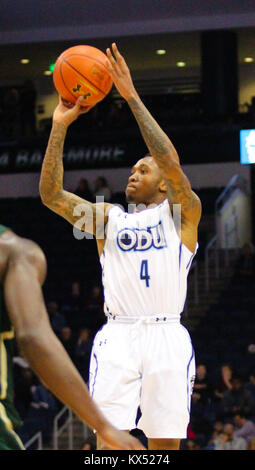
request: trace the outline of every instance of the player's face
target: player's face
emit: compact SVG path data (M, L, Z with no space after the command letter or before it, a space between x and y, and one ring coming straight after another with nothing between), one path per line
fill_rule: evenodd
M162 187L162 177L159 169L157 165L152 157L145 157L140 160L132 167L131 172L126 189L126 196L127 202L138 204L142 203L147 204L155 202L155 199L161 191L160 187Z

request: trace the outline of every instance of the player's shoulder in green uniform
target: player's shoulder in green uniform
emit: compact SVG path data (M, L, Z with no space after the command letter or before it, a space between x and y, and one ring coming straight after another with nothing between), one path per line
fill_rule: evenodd
M13 371L13 360L15 344L14 343L14 332L8 314L4 299L3 287L0 283L0 450L20 450L24 448L18 436L15 432L19 429L21 422L20 418L14 406L14 394ZM5 232L11 230L10 228L0 224L0 236Z
M10 228L0 224L0 235L3 235L1 234L7 231L12 230Z

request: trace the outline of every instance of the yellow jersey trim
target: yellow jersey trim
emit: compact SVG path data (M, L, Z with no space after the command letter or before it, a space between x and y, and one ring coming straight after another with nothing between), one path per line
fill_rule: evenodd
M5 408L1 402L0 405L0 417L4 423L7 430L8 431L13 434L21 449L21 450L25 450L25 448L21 440L18 435L17 435L13 429L13 426L11 421L8 417Z
M7 386L7 356L6 349L4 343L3 334L0 334L0 399L2 399L2 400L6 398Z
M9 331L8 331L0 333L0 399L3 399L2 400L6 398L7 388L7 354L4 342L6 340L10 340L14 338L14 330L13 328Z

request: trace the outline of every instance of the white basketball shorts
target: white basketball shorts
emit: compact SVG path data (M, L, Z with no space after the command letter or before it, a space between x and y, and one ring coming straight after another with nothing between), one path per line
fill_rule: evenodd
M195 375L195 357L189 333L179 322L149 323L140 320L129 323L119 321L109 320L97 334L95 338L91 355L89 388L92 396L107 419L117 428L123 430L141 429L148 438L186 438L190 414L190 406L191 396ZM136 421L138 406L142 412L138 424Z

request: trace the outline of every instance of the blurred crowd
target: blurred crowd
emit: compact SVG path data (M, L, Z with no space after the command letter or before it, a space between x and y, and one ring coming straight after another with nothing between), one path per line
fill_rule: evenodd
M255 345L248 345L249 353L254 355L254 367L246 377L238 375L231 363L223 363L217 372L209 370L205 363L197 363L196 374L191 402L191 419L188 428L187 439L182 440L181 448L187 450L255 450ZM52 299L47 304L48 314L52 328L87 384L89 380L89 366L91 350L94 336L98 330L106 321L103 311L103 294L101 285L94 284L89 295L82 291L80 283L75 280L71 286L70 292L64 297L60 305L57 300ZM41 384L22 357L18 356L15 359L15 382L16 406L23 421L20 435L24 442L40 430L45 443L49 442L52 436L52 428L54 417L63 405ZM96 447L91 435L84 445L84 450L89 450ZM139 434L140 439L145 436Z
M77 187L73 189L73 193L84 199L92 202L96 202L96 196L103 196L105 202L110 202L112 197L112 193L107 180L104 176L100 176L96 178L93 186L91 186L86 178L81 178L78 183Z
M215 117L214 121L204 113L201 92L186 93L170 92L166 90L159 94L146 92L146 94L140 92L143 101L155 118L165 126L204 126L209 127L217 125L226 129L240 125L254 124L255 108L255 99L251 96L251 102L243 104L235 117L231 115ZM48 136L52 123L51 116L43 117L44 104L38 104L38 95L34 81L26 80L23 85L0 87L0 141L9 141ZM88 134L100 131L106 133L136 128L136 124L128 105L123 98L110 93L88 113L83 115L72 125L71 132L78 134L86 129Z
M217 307L213 307L211 316L205 318L206 330L202 330L202 339L205 349L212 343L213 351L208 353L209 363L205 361L198 362L191 404L191 419L188 431L188 439L183 443L183 447L188 450L255 450L255 360L254 313L254 299L253 292L255 284L255 249L253 243L245 243L240 252L230 284L223 293L224 307L222 311L218 301ZM207 334L213 326L217 327L218 319L220 319L216 336L212 335L210 340ZM227 361L220 362L212 360L213 356L218 357L228 357ZM223 338L223 349L219 354L220 338ZM196 351L198 356L202 353L199 346ZM219 313L217 319L217 308Z
M202 363L197 365L195 382L192 396L191 407L191 420L188 429L188 436L187 440L183 441L183 448L188 450L255 450L255 366L245 378L236 374L231 364L223 363L220 368L216 380L212 380L206 364Z

